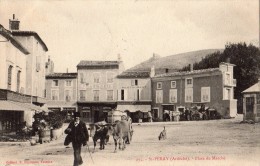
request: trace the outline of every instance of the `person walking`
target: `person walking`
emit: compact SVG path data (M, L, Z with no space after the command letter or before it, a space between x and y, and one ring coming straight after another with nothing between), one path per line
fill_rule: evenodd
M83 161L81 155L81 147L87 145L88 139L89 141L89 136L88 131L84 122L80 120L80 114L79 112L75 112L74 115L74 119L69 125L67 129L65 130L65 134L69 134L68 135L71 140L74 152L74 161L73 166L77 166L83 164Z

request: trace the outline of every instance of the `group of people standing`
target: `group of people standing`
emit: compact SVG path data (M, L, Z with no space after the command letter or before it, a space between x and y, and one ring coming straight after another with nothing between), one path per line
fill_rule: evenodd
M88 130L85 123L79 119L81 117L79 112L75 112L74 115L74 119L73 121L69 123L69 125L65 131L65 135L66 133L67 135L65 139L64 145L68 145L71 141L74 153L74 159L73 166L78 166L83 164L83 161L81 156L81 152L82 146L88 146L89 136ZM127 120L130 125L130 134L132 137L133 132L132 123L132 119L129 117L131 116L122 116L122 120ZM94 124L96 125L103 125L106 123L104 119L103 121L101 121ZM130 137L127 141L127 143L130 143L131 139Z

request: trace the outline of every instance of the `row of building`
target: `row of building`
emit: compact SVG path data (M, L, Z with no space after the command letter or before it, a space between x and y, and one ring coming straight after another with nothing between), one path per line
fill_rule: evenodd
M124 71L122 62L119 57L118 61L81 61L77 66L77 73L53 73L46 76L46 96L48 108L52 110L67 111L70 113L76 111L80 112L84 121L89 122L96 122L107 116L109 111L115 110L128 111L134 122L138 122L139 120L148 121L148 112L151 111L153 119L163 119L163 113L167 110L170 114L176 110L183 112L186 107L201 106L201 104L217 109L222 116L233 117L237 114L237 101L233 98L236 81L233 77L233 65L229 63L220 63L219 68L215 68L200 70L193 70L182 72L174 72L168 73L167 70L162 74L157 74L156 70L153 66L150 71L134 71L128 70Z
M233 77L233 65L229 63L220 63L218 68L214 68L201 70L193 70L182 72L171 72L167 69L163 72L157 72L156 66L146 71L137 71L125 70L120 55L116 61L89 61L81 60L77 66L77 72L73 73L54 73L54 64L51 59L46 57L47 46L36 32L19 30L19 20L14 18L9 20L10 26L8 31L0 24L0 63L1 67L0 92L0 130L5 130L12 129L18 123L26 121L28 125L32 125L34 115L36 111L66 111L68 116L77 111L81 114L83 120L90 123L96 122L106 117L109 111L115 110L128 111L134 122L148 120L148 112L151 111L153 118L159 120L163 118L163 114L166 110L170 112L178 110L183 112L185 107L199 106L204 103L207 107L214 107L223 116L232 117L236 116L237 102L234 98L234 88L236 85L236 81Z

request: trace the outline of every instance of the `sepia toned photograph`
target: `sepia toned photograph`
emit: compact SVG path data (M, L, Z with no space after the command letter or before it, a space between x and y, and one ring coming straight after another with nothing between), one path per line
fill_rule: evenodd
M260 32L260 4L259 0L96 0L0 0L0 166L188 166L260 166Z

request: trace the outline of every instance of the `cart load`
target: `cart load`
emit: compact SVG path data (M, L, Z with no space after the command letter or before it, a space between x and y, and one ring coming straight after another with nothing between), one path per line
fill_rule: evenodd
M108 113L107 121L108 123L112 123L112 124L116 122L117 121L121 121L122 116L126 116L127 118L127 116L126 112L125 112L118 110L113 110L109 112Z

